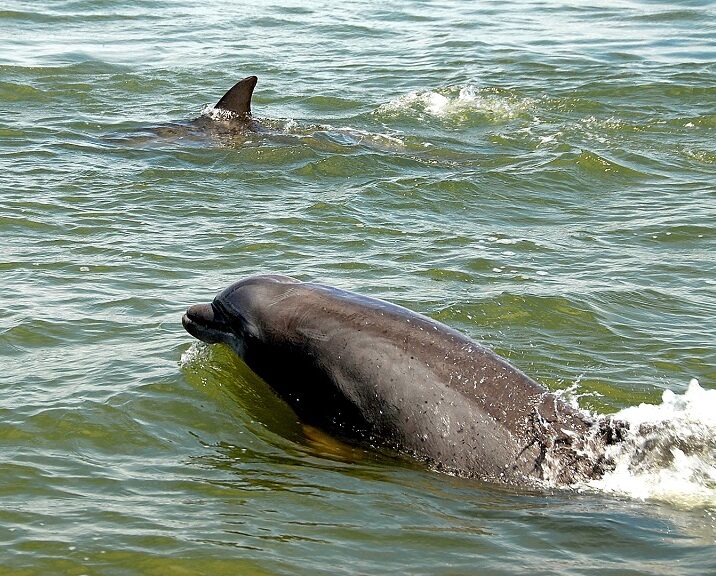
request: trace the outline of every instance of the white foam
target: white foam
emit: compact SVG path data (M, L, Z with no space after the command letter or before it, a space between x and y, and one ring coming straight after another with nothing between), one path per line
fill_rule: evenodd
M568 387L554 392L555 395L571 407L575 409L585 411L579 407L579 399L587 397L599 397L603 395L598 392L584 392L580 386L580 382L584 375L585 374L580 374L576 380ZM588 416L593 419L598 417L599 415L588 413Z
M460 118L466 113L476 113L486 115L496 120L507 120L515 117L532 107L532 100L519 98L511 95L498 94L488 89L480 89L468 84L466 87L445 89L444 93L432 91L416 91L399 97L379 107L378 113L392 114L410 112L419 112L433 117L450 118Z
M661 405L642 404L627 408L613 415L613 419L628 422L629 430L623 441L607 448L607 455L615 462L615 468L601 479L586 482L582 487L642 499L660 500L687 507L716 506L716 390L703 389L697 380L693 378L684 394L676 394L669 390L663 392Z

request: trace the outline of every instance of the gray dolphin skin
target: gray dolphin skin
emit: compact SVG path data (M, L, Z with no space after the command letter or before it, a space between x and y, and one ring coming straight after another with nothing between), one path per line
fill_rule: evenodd
M600 477L611 464L603 457L605 445L620 440L618 427L595 423L487 348L443 324L399 306L335 288L278 275L249 276L225 289L209 304L193 305L183 317L184 328L203 342L227 344L292 407L300 419L341 438L393 449L420 459L438 471L489 481L520 485L569 484L579 479Z
M233 113L237 119L248 120L251 118L251 98L258 79L256 76L249 76L237 82L231 89L229 89L213 108L226 111Z
M240 136L262 131L261 124L252 118L251 103L253 92L258 80L256 76L248 76L235 84L224 94L214 106L212 112L205 114L195 119L186 127L198 130L202 134L209 134L218 138Z

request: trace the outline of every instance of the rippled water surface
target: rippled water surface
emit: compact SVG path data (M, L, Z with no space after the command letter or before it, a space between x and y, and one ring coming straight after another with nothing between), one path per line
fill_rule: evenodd
M716 574L716 457L714 453L716 354L716 7L711 1L513 2L405 1L235 3L84 0L45 2L5 1L0 8L0 531L1 574ZM288 408L227 349L194 344L179 322L183 311L242 276L271 270L388 299L438 319L487 344L553 390L568 390L585 409L604 414L646 403L677 411L683 398L690 416L671 428L689 428L668 447L670 467L627 491L623 482L574 490L520 491L439 474L405 458L343 446L300 425ZM253 133L210 118L210 107L235 81L250 74L259 76L252 109L262 129Z

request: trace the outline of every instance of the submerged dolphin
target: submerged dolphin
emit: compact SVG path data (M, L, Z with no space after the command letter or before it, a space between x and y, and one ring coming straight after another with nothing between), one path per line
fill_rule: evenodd
M556 397L495 353L445 325L397 305L315 283L305 283L286 276L270 275L246 278L228 287L209 304L192 305L183 317L183 325L190 334L208 343L226 343L293 408L302 420L343 438L366 441L408 453L442 471L497 482L526 485L545 480L554 484L569 484L578 479L600 477L609 465L603 455L603 445L619 440L617 428L597 424Z
M131 135L110 135L111 139L142 144L148 142L154 145L157 136L169 142L195 143L202 145L209 139L221 145L239 147L252 142L263 142L265 138L270 138L271 142L295 146L307 146L321 152L336 150L336 146L344 146L348 149L362 147L392 153L405 152L405 144L398 138L388 134L374 133L349 127L337 128L327 125L296 122L292 119L266 118L259 120L253 117L251 100L258 81L257 76L248 76L235 84L213 106L206 109L196 118L154 126L143 127ZM422 148L413 152L419 155Z
M218 101L213 107L195 119L151 127L144 128L140 131L141 137L147 134L173 140L186 138L202 142L209 136L234 144L240 144L251 134L264 131L261 125L252 117L251 108L251 103L253 92L258 80L256 76L249 76L235 83Z

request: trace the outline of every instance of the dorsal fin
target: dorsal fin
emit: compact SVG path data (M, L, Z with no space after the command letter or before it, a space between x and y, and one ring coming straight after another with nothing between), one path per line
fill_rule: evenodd
M250 116L251 112L251 99L254 88L257 82L257 76L249 76L239 81L229 90L224 95L215 106L215 109L227 110L241 116Z

